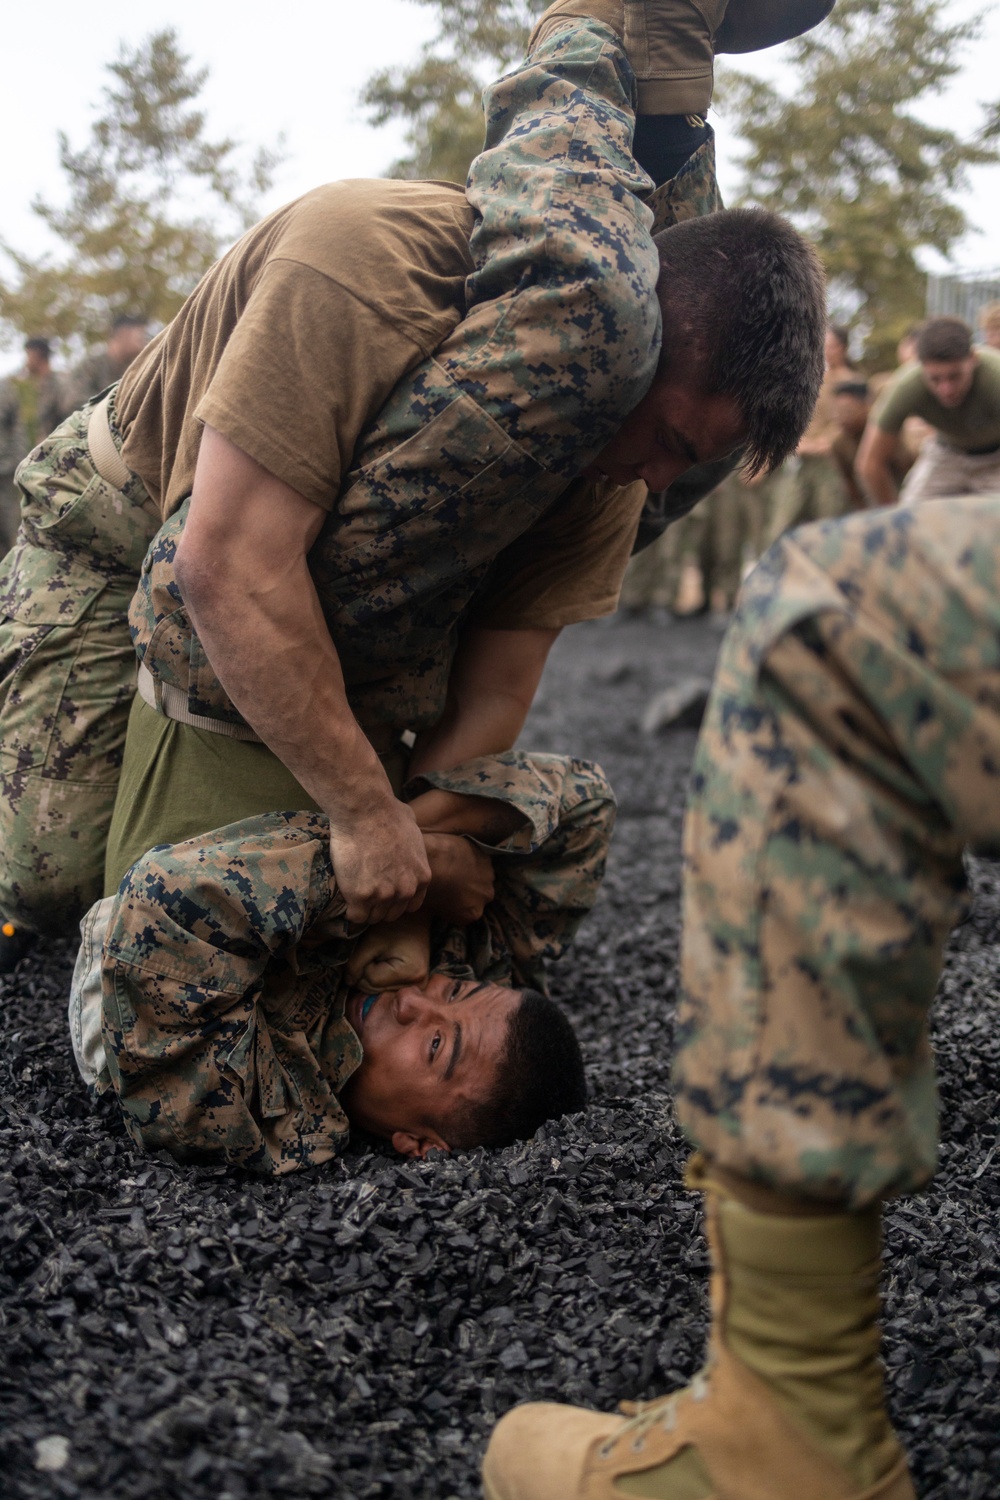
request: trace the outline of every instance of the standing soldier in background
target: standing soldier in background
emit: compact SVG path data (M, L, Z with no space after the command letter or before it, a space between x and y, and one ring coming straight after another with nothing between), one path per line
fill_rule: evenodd
M148 323L145 317L124 313L114 319L104 349L85 357L72 371L67 382L62 415L67 416L98 394L119 380L149 341Z
M972 348L972 329L960 319L944 316L931 319L920 329L917 341L918 364L902 369L880 398L868 423L857 462L860 480L876 504L891 505L898 499L904 504L956 495L993 493L1000 490L1000 351ZM905 421L918 416L935 430L899 489L893 467Z
M1000 351L1000 301L993 301L981 308L978 315L978 324L983 342L988 348Z
M779 543L749 579L722 650L693 768L686 820L681 1002L678 1008L674 1085L678 1119L697 1150L687 1181L704 1193L712 1264L712 1325L707 1362L686 1389L633 1407L627 1418L544 1402L519 1407L501 1420L484 1460L485 1500L916 1500L906 1462L885 1407L878 1321L882 1204L926 1185L937 1165L939 1125L929 1018L949 931L968 909L962 851L967 845L995 859L1000 849L1000 706L996 669L1000 606L1000 497L969 496L804 528ZM645 1271L652 1286L660 1269L654 1259Z
M825 343L826 374L812 420L793 457L785 466L775 499L767 535L768 545L793 527L809 521L833 518L842 515L851 507L841 468L832 451L839 429L833 392L838 384L856 375L847 358L849 332L845 327L830 324Z
M767 490L773 476L761 476L761 481L748 482L738 470L729 474L687 514L677 519L649 545L632 557L621 588L620 607L627 615L649 610L668 611L686 618L712 611L722 615L732 610L746 566L755 561L761 552ZM681 586L686 566L696 564L701 576L701 604L693 609L683 609L687 589Z
M832 454L840 469L848 492L848 508L853 511L866 508L868 503L857 477L855 468L857 457L871 405L871 394L868 382L858 377L838 383L833 392L838 431L832 443Z
M915 364L917 360L917 339L922 325L915 323L899 340L896 348L897 364L896 369L881 371L871 376L868 381L869 390L873 400L880 396L883 390L894 380L900 369Z
M0 553L6 553L12 545L18 529L20 512L19 492L14 482L14 473L21 461L62 419L62 400L58 378L51 368L51 347L45 338L31 337L24 343L25 361L23 370L0 381Z

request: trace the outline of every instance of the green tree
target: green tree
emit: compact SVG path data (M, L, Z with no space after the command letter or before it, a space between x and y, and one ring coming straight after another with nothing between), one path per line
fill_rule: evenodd
M68 182L68 197L61 206L37 198L31 207L66 249L35 260L0 241L14 274L0 281L0 330L8 343L18 336L44 333L69 345L99 341L118 312L141 313L156 321L168 321L221 250L256 217L256 201L269 186L279 155L262 149L246 164L235 140L208 140L204 112L193 106L207 78L207 69L192 71L173 29L153 33L133 51L123 46L116 61L107 66L112 78L86 144L76 150L65 133L59 133L59 162Z
M896 339L924 311L925 277L918 263L919 252L931 248L946 257L968 228L968 217L955 201L969 167L998 161L1000 154L991 143L989 119L974 140L963 140L953 131L928 125L913 110L920 101L936 93L961 70L961 48L978 34L978 20L945 25L946 0L840 0L826 23L788 46L794 83L788 92L746 74L726 71L719 91L723 120L745 141L743 198L786 214L816 243L830 278L832 307L862 333L867 361L874 366L891 363Z
M410 68L380 71L367 82L361 101L370 108L372 122L378 126L394 118L406 121L408 154L393 164L388 175L407 178L439 178L464 182L471 159L482 149L484 130L481 94L485 84L512 66L522 55L533 18L543 9L547 0L415 0L435 10L440 26L434 38L424 46L417 62Z

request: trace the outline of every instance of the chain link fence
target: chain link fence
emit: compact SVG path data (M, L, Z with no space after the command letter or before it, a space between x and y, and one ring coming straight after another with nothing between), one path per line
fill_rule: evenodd
M945 315L961 317L976 330L978 314L981 308L991 302L1000 301L1000 268L994 272L978 272L973 274L945 276L928 275L927 281L926 312L927 317Z

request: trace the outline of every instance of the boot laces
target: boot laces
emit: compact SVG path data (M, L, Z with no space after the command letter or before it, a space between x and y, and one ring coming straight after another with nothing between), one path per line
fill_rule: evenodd
M622 1440L630 1436L632 1451L638 1453L644 1446L647 1434L658 1424L669 1434L676 1427L680 1401L685 1398L697 1401L703 1401L709 1394L709 1367L707 1366L696 1374L688 1386L668 1396L659 1398L651 1402L637 1402L634 1416L623 1424L598 1450L598 1456L603 1460L608 1460Z

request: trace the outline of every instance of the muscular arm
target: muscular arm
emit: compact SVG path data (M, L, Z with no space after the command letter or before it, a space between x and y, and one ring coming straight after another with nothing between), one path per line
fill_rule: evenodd
M376 754L349 709L340 664L308 570L307 555L324 521L324 512L262 467L208 425L202 439L189 514L176 555L176 577L192 622L219 678L237 708L330 818L333 865L352 923L388 920L420 905L429 877L422 836L410 809L396 800Z
M890 464L900 442L896 435L885 431L869 421L861 443L855 468L862 486L872 501L878 505L894 505L898 498L898 489Z
M500 753L513 747L529 711L551 646L560 632L556 629L506 630L474 628L466 632L452 666L445 712L437 725L418 740L410 765L410 775L448 770L482 756ZM410 805L424 836L433 875L427 902L440 914L463 925L478 919L493 893L492 867L487 854L468 843L467 835L482 843L500 845L525 821L521 813L497 798L469 796L435 787L414 798Z
M464 636L452 665L445 711L437 725L418 739L410 765L410 775L450 769L476 757L511 749L522 730L551 647L560 632L556 629L507 630L472 628Z

